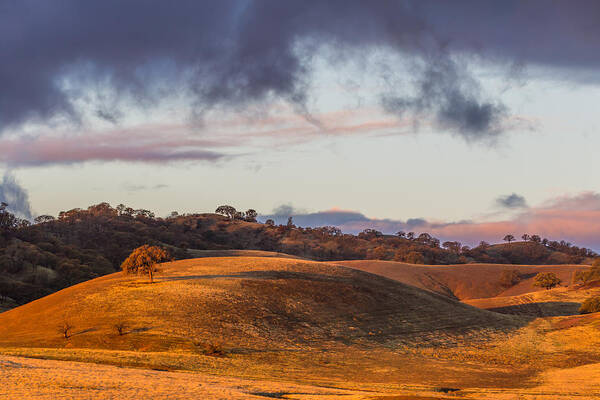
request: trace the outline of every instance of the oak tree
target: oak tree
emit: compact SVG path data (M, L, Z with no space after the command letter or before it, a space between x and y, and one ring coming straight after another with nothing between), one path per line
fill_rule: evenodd
M148 274L151 283L153 283L153 275L157 270L156 265L162 262L171 261L172 259L167 251L160 247L156 246L143 245L134 250L122 264L121 269L127 274Z

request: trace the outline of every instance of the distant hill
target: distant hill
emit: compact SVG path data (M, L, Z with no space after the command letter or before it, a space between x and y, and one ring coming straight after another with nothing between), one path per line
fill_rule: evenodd
M473 305L480 308L507 314L524 315L538 317L578 315L581 304L587 299L591 297L600 296L600 281L596 281L591 284L584 285L579 284L566 287L561 286L550 290L543 290L515 295L507 295L495 297L465 300L465 303Z
M561 285L566 286L572 283L573 273L590 267L578 265L542 265L538 266L526 265L492 264L432 265L421 265L382 261L365 260L335 262L338 264L379 275L461 300L476 299L517 295L546 290L539 287L533 286L535 274L542 272L553 272L563 281ZM517 282L508 286L503 278L504 271L516 271L519 277Z
M0 314L0 346L93 348L156 351L171 349L193 350L194 346L219 341L229 348L245 349L284 348L319 346L325 343L387 345L440 340L451 342L468 332L472 341L479 333L484 336L496 331L510 331L526 323L518 317L489 312L450 299L446 297L376 275L335 265L282 258L235 257L231 258L202 258L163 264L155 284L149 284L145 278L116 273L82 283ZM68 340L61 336L60 328L66 323L72 326ZM124 334L119 336L113 326L124 323Z
M267 252L299 258L326 261L375 259L417 264L453 265L476 262L515 264L579 264L595 254L563 242L520 242L496 245L483 244L471 249L456 242L443 243L427 234L385 235L369 229L356 235L344 234L336 227L302 228L291 224L278 226L253 222L256 215L236 212L228 216L213 214L173 215L167 218L157 218L149 210L135 210L121 205L115 208L104 202L84 209L76 209L60 213L59 218L41 216L35 225L9 218L4 219L15 223L7 229L2 227L0 234L0 311L33 300L74 284L117 271L121 263L133 249L144 244L160 245L168 248L176 259L230 254L222 251L244 251ZM262 256L268 253L253 253Z

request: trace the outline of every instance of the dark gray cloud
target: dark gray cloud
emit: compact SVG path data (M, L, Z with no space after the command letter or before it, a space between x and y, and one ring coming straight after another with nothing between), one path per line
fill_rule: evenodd
M490 99L463 66L461 59L474 55L498 64L533 63L556 68L568 68L573 79L575 70L595 70L600 64L600 23L600 3L595 1L566 2L537 0L523 1L462 0L449 2L429 0L382 1L336 0L328 1L224 0L208 2L185 0L174 2L127 0L80 1L0 0L0 131L32 121L48 123L60 118L80 121L82 103L99 110L96 116L111 122L118 122L119 110L99 108L89 93L97 88L114 92L115 98L130 98L144 106L151 105L168 94L184 90L192 94L195 112L200 113L215 106L238 107L275 98L287 100L310 119L307 103L311 60L323 44L342 50L338 62L346 62L348 57L360 57L369 50L382 49L416 61L414 76L405 78L416 82L415 93L408 94L392 86L382 94L385 109L395 113L412 112L422 116L432 116L442 129L456 133L470 141L497 137L503 130L502 121L509 111L498 100Z
M267 219L273 219L276 224L285 224L290 216L293 218L294 224L305 227L326 226L340 226L350 222L364 222L369 220L361 213L350 211L324 211L312 213L296 209L290 205L282 205L275 208L272 214L260 216L259 220L264 221Z
M513 209L517 209L528 208L527 203L525 197L522 196L515 193L511 193L513 194L503 196L499 196L495 201L496 205L502 208Z
M2 181L0 181L0 201L8 204L9 211L22 218L32 219L32 212L27 191L22 187L18 183L13 175L8 172L4 174Z
M379 230L385 233L395 233L400 230L425 229L432 226L429 222L422 218L410 218L405 221L386 219L377 219L369 218L363 214L357 211L335 210L330 210L315 212L308 212L296 208L291 205L282 205L275 208L271 214L259 216L259 220L263 222L268 219L273 219L276 224L285 224L290 216L292 217L295 225L305 227L336 226L341 228L344 232L351 233L357 233L367 228L371 228Z
M503 104L481 99L481 91L477 82L467 76L461 76L457 64L447 57L435 62L431 62L421 73L417 82L417 90L415 96L384 95L382 99L382 105L388 112L401 115L409 111L422 117L432 113L435 117L434 122L442 129L457 133L468 140L493 139L503 132L502 122L507 115L507 109Z

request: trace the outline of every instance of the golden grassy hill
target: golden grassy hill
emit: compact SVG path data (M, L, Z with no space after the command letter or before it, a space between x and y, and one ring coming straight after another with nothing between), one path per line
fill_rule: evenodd
M568 287L560 287L549 290L542 290L514 296L503 296L487 298L465 300L464 302L480 308L502 313L521 315L528 315L537 317L558 316L562 316L579 314L579 308L584 301L591 297L600 295L600 286L595 281L596 285L572 285Z
M224 257L195 259L164 264L155 284L148 284L146 278L112 274L71 287L17 308L0 314L0 354L92 362L170 370L180 369L225 376L308 384L329 388L361 389L368 399L399 398L413 392L433 398L456 398L452 395L436 396L439 388L456 388L468 398L516 398L522 394L529 396L541 384L548 385L544 393L557 394L552 382L564 370L560 388L578 394L578 387L566 387L563 381L573 382L569 368L586 367L595 375L600 368L600 315L536 319L495 313L479 309L438 294L370 273L340 266L287 258ZM225 357L209 357L201 350L204 344L220 342L227 353ZM74 326L69 339L61 338L57 328L66 321ZM127 329L119 336L113 326L123 321ZM595 386L584 392L594 395Z
M517 295L544 290L538 287L533 286L535 275L540 272L553 272L563 281L562 285L570 285L574 272L589 267L580 265L534 265L479 264L433 265L408 264L399 262L370 260L336 262L336 264L383 276L407 284L432 291L462 300ZM501 284L501 276L504 270L517 270L522 276L521 281L515 286L507 288Z
M284 258L301 259L301 257L296 256L284 253L270 251L254 250L209 250L187 249L188 253L195 258L214 257L269 257Z
M225 342L229 347L247 349L309 345L331 342L350 343L407 343L428 336L440 338L475 330L507 330L522 324L519 318L477 309L442 296L382 277L353 269L320 263L278 258L226 257L187 260L164 264L156 282L150 285L144 277L134 277L116 273L76 285L4 313L0 314L0 346L114 348L140 350L160 350L191 347L195 343ZM57 331L66 322L73 326L71 337L66 341ZM124 322L126 335L117 335L114 326Z

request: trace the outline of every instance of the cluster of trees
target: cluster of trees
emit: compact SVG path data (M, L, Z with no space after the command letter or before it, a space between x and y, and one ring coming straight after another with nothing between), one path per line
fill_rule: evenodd
M575 256L586 257L596 257L599 255L592 250L584 247L578 247L573 245L569 242L563 240L559 241L553 241L535 234L531 235L526 233L521 236L521 239L525 242L530 242L543 245L545 247L551 250L560 252ZM508 234L503 237L504 241L510 243L516 240L514 235Z
M29 221L25 219L21 219L17 217L13 214L8 211L8 204L4 202L0 202L0 240L7 241L13 233L17 230L31 225Z
M222 215L227 217L231 220L242 220L248 222L256 222L258 214L254 209L249 209L245 212L241 212L236 210L233 206L227 205L223 205L218 207L215 211L216 214Z

